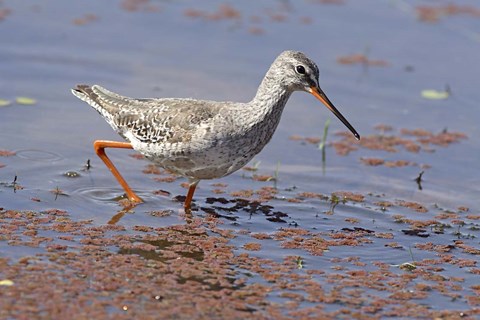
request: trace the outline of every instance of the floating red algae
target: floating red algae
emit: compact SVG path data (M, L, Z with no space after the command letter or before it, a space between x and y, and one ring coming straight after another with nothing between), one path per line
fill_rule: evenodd
M142 11L151 12L156 12L160 11L160 8L156 5L151 4L150 0L123 0L120 5L122 9L123 9L130 12Z
M448 223L455 224L455 230L468 222L468 216L476 216L474 209L457 208L452 210L429 206L430 213L420 215L424 220L415 220L420 203L402 200L380 200L386 195L336 194L337 200L360 201L351 208L368 208L374 198L372 213L410 225L413 236L429 235L428 242L423 238L409 238L415 248L412 259L422 259L421 250L432 251L428 256L439 255L434 259L426 259L414 262L416 269L412 270L394 266L409 261L408 246L398 224L392 229L376 224L363 228L359 224L368 221L358 215L336 217L338 225L324 224L279 228L273 224L272 233L255 232L240 220L231 231L228 219L211 215L185 215L186 224L159 228L143 225L126 228L121 226L93 226L58 220L70 218L67 212L56 209L41 212L1 212L0 239L9 238L12 245L38 245L37 250L44 250L45 254L17 263L0 259L0 278L11 278L19 287L0 292L0 317L14 313L35 316L27 309L19 311L18 302L35 301L32 308L49 315L59 310L87 316L138 318L173 317L179 314L190 317L223 318L288 318L292 316L311 318L381 318L390 316L415 317L420 312L428 317L454 317L461 312L475 317L475 308L467 306L475 302L475 290L467 280L469 275L478 273L474 240L464 237L445 244L435 230ZM205 203L227 210L237 207L240 213L265 211L271 214L273 208L252 201L251 197L269 198L282 191L266 186L257 190L251 190L249 199L208 198ZM346 256L353 246L395 252L394 261L369 261L355 251L356 256ZM429 301L435 301L438 294L452 300L460 311L429 308ZM273 246L295 250L277 261L261 258L264 252ZM330 198L318 193L300 192L294 197L326 200ZM12 225L4 222L7 217L21 218L22 222ZM379 208L402 213L407 212L404 216L381 212ZM38 280L38 275L48 275L47 283ZM463 274L450 276L452 270L462 270ZM281 297L282 304L272 302L272 297ZM55 304L48 302L41 294L55 299ZM16 304L8 303L3 299L15 299ZM44 230L54 234L43 237ZM402 207L405 202L412 212ZM63 241L59 244L54 242L61 237ZM219 189L228 187L220 184Z
M7 16L11 14L12 10L8 8L0 8L0 21L4 20Z
M255 234L251 234L251 237L256 239L261 240L272 239L272 238L269 234L263 233L253 233Z
M469 5L464 5L448 4L446 5L433 6L431 5L420 5L415 8L417 16L420 21L427 22L437 22L443 17L455 15L468 15L474 17L480 17L480 9Z
M149 164L141 171L145 174L150 174L159 175L163 173L164 171L163 169L159 167L154 164Z
M159 177L155 177L154 180L158 182L163 182L170 183L174 182L179 179L179 177L172 175L167 175L169 176Z
M389 65L388 61L382 60L377 60L369 59L366 55L362 54L351 54L353 55L341 56L337 58L337 62L340 64L361 64L369 66L379 66L384 67Z
M396 167L415 166L417 166L418 165L414 162L413 162L406 160L397 160L393 161L387 161L383 164L387 167L393 168Z
M8 157L16 155L16 152L7 150L0 150L0 156L3 157Z
M305 142L306 143L318 145L322 140L320 137L303 137L299 135L293 135L289 137L290 140L297 141Z
M385 162L385 160L378 158L360 158L361 162L366 165L371 166L376 166L383 165Z
M382 133L363 136L359 142L347 132L341 132L334 135L341 137L341 139L330 143L339 155L346 155L361 148L384 151L393 153L398 152L400 147L409 152L416 153L421 151L430 152L435 151L431 147L431 145L446 147L453 143L457 143L468 137L464 133L443 131L437 134L421 129L400 129L401 136L394 135L393 133L386 134L385 132L391 132L393 128L383 125L380 128L377 124L376 129L383 128ZM363 158L362 162L367 165L379 165L381 159L373 160L376 158ZM407 165L415 165L412 161ZM301 138L294 137L298 140Z
M239 19L241 15L240 11L236 9L230 4L220 4L216 11L211 13L197 9L189 8L184 11L184 15L191 18L202 18L208 20Z
M422 138L421 137L418 141L424 144L432 144L441 146L445 147L453 143L456 143L463 139L465 139L468 137L466 135L462 133L452 132L443 132L438 134L434 134L428 137Z
M98 20L99 19L96 14L89 13L79 18L75 18L73 21L73 24L81 26L82 25L84 25L89 24Z
M243 245L243 247L245 250L252 251L259 251L261 248L261 244L259 243L250 242Z
M413 210L417 212L423 213L428 212L428 209L423 205L419 203L415 202L403 201L397 201L396 204Z
M329 197L319 193L309 192L302 192L298 194L298 197L303 198L315 198L323 200L328 200Z
M249 189L247 190L240 190L232 192L229 194L233 197L245 198L249 198L253 196L254 192L253 190Z
M253 180L256 181L266 182L271 181L275 179L273 176L269 175L260 175L254 174L252 177Z
M133 158L138 160L142 160L146 158L141 154L139 153L132 153L134 154L129 154L129 156Z
M332 194L338 197L342 200L344 200L356 202L363 202L365 198L365 196L361 194L347 191L337 191Z

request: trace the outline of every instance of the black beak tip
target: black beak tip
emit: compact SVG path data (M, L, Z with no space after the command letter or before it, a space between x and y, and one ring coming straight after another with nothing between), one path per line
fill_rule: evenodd
M360 136L356 131L354 134L355 138L359 141L360 140Z

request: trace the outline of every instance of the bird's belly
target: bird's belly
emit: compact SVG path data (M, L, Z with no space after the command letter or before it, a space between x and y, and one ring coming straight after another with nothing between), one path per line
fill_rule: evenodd
M193 180L213 179L223 177L236 171L248 163L255 155L259 153L270 139L275 128L268 130L248 130L227 135L217 135L213 132L211 136L202 135L194 138L186 143L164 144L166 143L143 143L131 141L134 149L140 152L148 159L160 166L174 172Z
M172 147L167 151L162 148L143 148L137 151L141 152L145 157L154 163L168 170L193 180L213 179L223 177L236 171L245 165L254 155L249 156L241 153L233 152L238 148L232 148L232 146L217 146L191 152L185 151L175 151Z

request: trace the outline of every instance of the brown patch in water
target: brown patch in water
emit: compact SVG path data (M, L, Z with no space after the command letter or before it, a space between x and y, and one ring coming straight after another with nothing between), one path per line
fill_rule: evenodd
M467 15L473 17L480 18L480 9L476 7L468 5L459 5L451 3L452 4L440 5L436 6L432 5L420 5L415 8L417 17L420 21L427 22L438 22L441 18L449 16L458 15Z
M259 251L261 248L261 244L259 243L252 242L244 244L243 248L246 250L251 251Z
M3 157L8 157L16 155L16 152L7 150L0 150L0 156Z
M388 61L383 60L379 60L369 59L366 55L362 54L354 54L350 55L337 57L337 62L340 64L350 65L353 64L361 64L367 66L377 66L384 67L389 65Z
M332 194L343 200L351 201L356 202L363 202L365 198L365 196L361 194L347 191L337 191Z
M398 136L391 134L387 135L383 133L381 134L374 134L362 137L359 142L348 132L337 133L336 136L341 136L340 140L332 142L331 144L339 155L347 155L352 151L358 150L359 147L373 150L379 150L394 153L398 152L400 147L409 152L416 153L421 151L428 152L434 151L430 145L446 147L453 143L457 143L462 140L468 138L465 134L457 132L448 132L444 131L437 134L432 133L423 129L401 129L399 133L403 136ZM362 160L365 164L372 165L380 161L367 158L363 158L366 160Z
M428 209L423 205L419 203L415 202L403 201L397 201L396 204L401 206L404 207L408 208L417 212L424 213L428 212Z
M150 0L123 0L120 4L121 8L129 12L135 12L139 11L150 12L156 12L160 11L160 7L156 5L151 4Z
M8 8L0 8L0 21L4 20L7 16L11 14L12 10Z
M92 23L98 20L99 19L97 15L90 13L88 13L83 16L79 18L75 18L72 22L75 26L76 25L80 26Z

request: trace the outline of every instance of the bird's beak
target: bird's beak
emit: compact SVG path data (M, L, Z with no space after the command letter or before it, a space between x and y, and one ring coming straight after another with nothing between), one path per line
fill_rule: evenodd
M337 118L341 120L341 121L353 134L357 140L360 140L360 136L353 127L346 119L336 108L330 101L320 87L316 86L311 86L308 91L310 93L323 103Z

